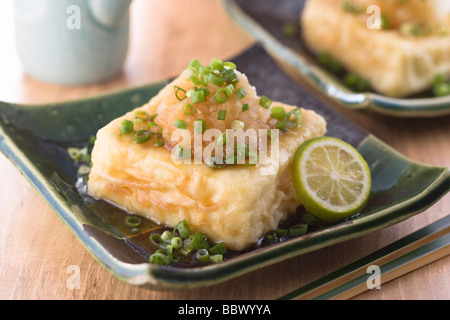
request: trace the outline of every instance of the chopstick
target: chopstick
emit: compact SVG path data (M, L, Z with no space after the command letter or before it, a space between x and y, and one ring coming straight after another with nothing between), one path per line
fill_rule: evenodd
M281 300L342 300L351 298L359 294L369 290L369 281L372 287L372 282L374 275L368 271L368 266L375 266L379 268L379 278L381 285L403 275L444 257L450 254L450 216L447 216L383 248L328 275L287 294L279 298Z

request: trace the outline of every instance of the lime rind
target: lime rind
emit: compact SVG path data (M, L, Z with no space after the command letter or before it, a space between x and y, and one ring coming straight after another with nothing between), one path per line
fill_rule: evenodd
M299 148L295 156L293 168L293 182L296 193L305 208L318 218L325 221L332 222L341 220L360 212L367 202L371 188L371 179L370 170L366 162L357 150L347 143L336 138L326 137L320 137L306 142Z

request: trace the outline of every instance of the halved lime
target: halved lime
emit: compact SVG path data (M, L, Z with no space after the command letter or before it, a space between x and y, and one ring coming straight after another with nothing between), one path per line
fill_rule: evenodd
M312 214L323 221L332 222L341 220L360 212L367 202L371 188L371 179L370 170L366 162L357 150L347 143L336 138L328 137L320 137L305 142L297 151L294 159L292 177L294 188L303 206Z

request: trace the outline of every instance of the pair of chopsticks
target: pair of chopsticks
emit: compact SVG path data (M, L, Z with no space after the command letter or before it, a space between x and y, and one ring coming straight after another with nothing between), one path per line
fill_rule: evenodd
M392 280L446 256L450 254L450 215L439 220L369 255L342 268L328 275L294 291L278 299L281 300L343 300L351 298L372 288L377 282L374 277L378 275L378 281L382 284ZM371 271L368 273L368 266L375 266L375 268L379 268L377 273Z

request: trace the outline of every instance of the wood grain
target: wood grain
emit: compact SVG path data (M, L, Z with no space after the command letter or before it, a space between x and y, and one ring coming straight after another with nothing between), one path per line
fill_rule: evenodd
M448 214L450 210L450 195L445 197L427 211L396 225L369 235L326 248L267 267L216 286L188 291L159 292L127 285L110 275L87 251L12 164L1 154L0 159L0 215L0 299L250 299L274 299L346 265ZM119 88L147 83L175 76L195 57L206 63L213 57L225 59L232 57L251 45L253 41L230 21L217 0L134 0L131 8L132 22L130 50L122 73L106 83L83 87L64 87L43 83L31 78L24 73L16 54L14 42L12 0L3 0L0 5L0 37L3 41L0 56L0 100L29 103L37 103L75 99ZM339 111L408 157L427 164L450 167L450 116L431 119L395 119L349 111L335 106ZM382 285L381 290L371 290L354 298L356 299L450 299L450 256ZM69 266L79 266L81 278L80 289L70 289L67 282L71 275Z

